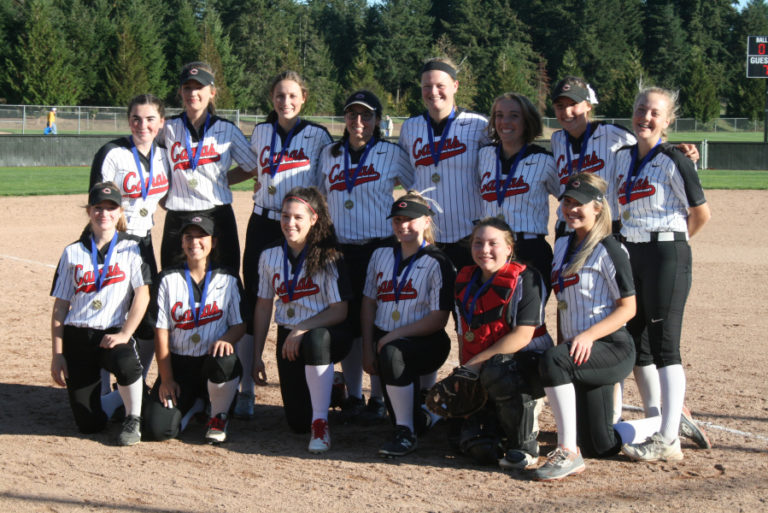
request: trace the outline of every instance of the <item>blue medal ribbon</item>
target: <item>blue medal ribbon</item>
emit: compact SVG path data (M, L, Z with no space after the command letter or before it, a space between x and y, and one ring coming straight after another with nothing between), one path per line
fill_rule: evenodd
M461 303L461 313L467 324L468 327L471 331L471 323L474 316L474 312L477 300L485 293L496 276L497 273L493 273L491 277L480 286L473 296L470 303L469 297L471 286L475 283L476 279L481 275L479 268L473 275L471 280L467 285Z
M283 158L289 147L296 128L300 123L300 118L297 117L296 122L288 133L279 153L276 161L274 161L274 149L277 141L278 131L278 124L276 120L273 124L273 131L271 141L269 157L269 173L273 179Z
M131 148L138 171L141 190L142 199L146 200L150 188L153 180L154 147L155 147L154 143L152 144L150 152L149 163L149 177L145 185L143 173L143 167L141 164L138 150L133 141L133 137L129 137Z
M99 269L98 264L98 247L92 234L91 237L91 259L94 270L94 282L96 290L100 291L105 277L109 271L109 264L119 235L116 230L107 251L102 269Z
M631 161L625 185L625 204L629 206L632 190L636 181L645 165L657 154L661 141L661 137L642 160L637 167L638 145L636 144L632 147L631 154Z
M427 125L427 129L429 148L433 161L434 166L437 167L439 163L441 154L445 143L448 138L449 132L456 115L454 106L451 111L442 134L440 142L435 149L433 127L428 112L423 113Z
M581 172L585 157L587 144L592 134L593 128L593 124L588 122L580 148L580 155L576 172L577 173ZM571 144L566 131L566 161L569 173L569 176L573 174L573 169L571 151Z
M204 144L205 135L209 126L210 117L210 113L207 113L206 120L203 127L203 130L200 136L194 158L190 157L192 148L191 140L187 124L189 123L186 112L183 115L185 126L185 146L190 167L193 171L196 170Z
M393 292L396 306L398 304L401 292L407 282L407 278L414 264L418 258L419 254L426 244L426 240L423 240L418 250L411 258L411 259L403 273L400 282L397 281L398 270L402 260L402 249L400 245L398 245L393 249L394 253L394 258L393 277L392 281L393 285Z
M500 143L496 149L496 186L497 204L501 207L505 199L505 195L511 182L515 175L519 164L527 150L527 144L524 145L517 154L504 183L501 182L502 161L502 146Z
M208 288L210 281L212 272L211 270L211 266L209 265L205 275L204 284L200 300L200 305L197 307L194 297L194 289L189 268L186 261L184 265L185 272L185 276L187 284L189 297L189 303L192 313L194 326L198 328L200 316L206 302Z
M573 251L571 248L572 244L575 237L575 232L571 232L569 236L567 248L565 252L559 268L558 277L558 283L560 293L564 290L564 281L563 274L565 269L570 263L573 258L573 256L579 252L586 239L586 236Z
M293 274L290 280L288 279L289 273L288 267L289 261L289 249L286 240L283 243L283 259L284 281L288 298L288 301L292 301L295 287L306 257L307 247L305 246L299 255L297 264L293 269Z
M350 165L349 143L347 139L344 143L344 162L345 166L344 171L344 176L347 192L351 194L358 176L363 167L369 153L375 143L372 136L366 144L365 149L361 157L353 174L350 176Z

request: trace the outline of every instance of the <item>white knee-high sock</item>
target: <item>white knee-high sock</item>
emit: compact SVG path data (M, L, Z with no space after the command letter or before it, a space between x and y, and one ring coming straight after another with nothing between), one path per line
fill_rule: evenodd
M437 371L420 376L420 389L422 390L429 389L436 383L437 379Z
M386 389L395 415L395 421L396 425L405 426L414 432L413 409L414 386L411 384L406 386L400 386L386 385Z
M223 383L214 383L208 379L207 386L211 408L211 418L221 413L227 413L237 392L239 378L234 379Z
M613 422L614 424L618 423L621 418L622 414L623 404L623 399L624 379L615 385L614 392L614 405Z
M112 392L111 383L111 373L105 369L101 369L100 373L101 377L101 396L106 395Z
M101 402L102 410L106 413L107 418L111 418L117 408L123 404L120 392L116 390L101 396L100 400Z
M362 392L363 371L362 358L362 338L359 337L354 339L350 350L347 356L341 361L342 369L348 394L351 397L362 398Z
M140 362L143 368L143 378L146 379L154 357L154 339L148 339L136 338L136 349L138 353Z
M614 428L618 433L621 439L622 444L627 444L640 443L660 430L661 424L661 416L645 418L635 420L618 422L614 424Z
M639 390L643 403L645 415L647 417L653 417L661 414L661 391L659 381L659 375L655 365L652 364L647 366L635 366L633 370L633 374Z
M554 387L545 387L545 391L551 408L556 421L558 431L557 435L558 439L558 444L571 451L577 451L577 441L576 398L575 389L571 383Z
M192 407L183 417L180 424L180 431L184 431L192 418L195 414L204 410L205 403L201 398L197 398L195 402Z
M380 378L378 375L370 375L370 396L378 398L383 400L383 391Z
M311 400L313 414L312 415L312 421L319 419L327 420L328 416L328 410L330 406L332 388L333 384L334 370L333 365L329 364L323 365L305 365L305 374Z
M238 357L241 362L243 369L243 375L240 384L240 392L248 394L253 394L255 384L252 376L253 364L254 343L253 336L248 334L245 334L236 345L236 352Z
M677 364L663 367L658 370L661 387L662 403L662 423L660 431L666 442L671 443L678 438L680 419L684 403L686 384L686 379L684 370L681 364Z
M131 384L126 386L120 385L118 383L118 391L125 407L127 417L129 415L140 416L141 412L143 389L143 380L139 378Z

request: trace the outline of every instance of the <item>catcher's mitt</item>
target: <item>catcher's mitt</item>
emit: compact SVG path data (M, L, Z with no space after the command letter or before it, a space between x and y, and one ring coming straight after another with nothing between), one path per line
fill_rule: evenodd
M432 412L443 417L456 418L466 417L482 409L487 400L487 392L480 382L478 373L464 367L457 367L449 376L438 382L431 388L425 399L425 405Z

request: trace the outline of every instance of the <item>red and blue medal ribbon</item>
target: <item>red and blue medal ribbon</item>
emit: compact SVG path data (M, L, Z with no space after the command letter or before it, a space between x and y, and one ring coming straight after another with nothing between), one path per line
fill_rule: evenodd
M118 237L117 230L114 234L107 251L102 269L99 269L98 264L98 248L95 239L91 235L91 259L94 270L94 283L96 291L100 291L104 280L109 271L109 265Z
M508 174L506 179L502 185L501 176L502 165L501 158L502 145L498 144L496 150L496 189L497 202L499 206L502 206L507 191L512 180L516 174L517 169L520 162L525 155L527 150L527 144L524 145L517 154Z
M350 160L349 143L347 139L344 143L344 176L347 192L351 193L354 187L356 179L363 167L369 153L375 144L374 138L372 136L366 144L365 149L355 169L354 173L350 176Z
M273 124L273 131L271 141L269 157L269 172L271 177L274 177L284 156L288 149L292 140L296 128L300 123L300 118L297 117L296 122L288 133L276 160L274 160L274 149L277 141L278 131L278 124L276 120Z
M472 286L478 279L481 273L479 268L473 273L472 278L466 287L461 303L461 314L466 322L469 329L471 329L471 323L474 316L474 312L477 300L481 297L490 286L496 276L496 272L487 280L482 284L472 296L471 302L469 298Z
M153 142L150 152L149 163L149 177L145 184L143 173L143 167L141 163L138 150L133 141L133 137L130 135L129 139L132 151L137 168L139 177L142 199L146 200L150 188L153 180L154 150L155 146Z
M286 288L286 292L288 297L288 301L292 301L295 288L297 282L303 266L306 257L307 247L305 246L300 253L298 259L297 263L293 268L292 278L288 279L289 273L288 267L289 261L288 254L289 256L289 249L286 240L283 243L283 261L284 281Z
M661 141L661 137L637 166L638 146L636 143L632 148L631 153L631 161L625 185L625 197L626 205L630 204L631 193L635 183L645 165L657 154Z
M190 168L194 171L198 165L204 144L205 135L209 126L210 118L210 113L207 113L202 132L199 139L194 157L190 157L192 148L191 138L187 126L188 122L186 111L183 116L185 127L185 146L187 153Z
M392 278L393 292L396 306L398 304L401 292L407 282L407 279L414 264L419 257L419 254L426 244L425 239L421 244L418 251L412 256L402 275L400 282L397 281L398 270L402 261L402 249L400 245L393 248L394 254L393 279Z
M581 172L586 154L586 148L593 131L593 127L592 123L587 123L587 127L581 144L578 165L576 172L577 173ZM571 151L571 144L569 140L567 132L565 133L566 139L566 161L570 177L574 172L573 169Z
M212 273L210 265L209 265L205 275L204 286L201 294L199 307L194 300L194 290L189 267L185 261L184 267L186 280L188 289L190 309L192 313L194 326L199 327L199 320L207 298L207 293Z
M448 118L442 134L440 142L435 149L433 127L428 112L423 113L427 126L427 131L429 148L433 161L434 166L437 167L439 163L442 150L448 137L451 127L456 116L455 109L453 107Z

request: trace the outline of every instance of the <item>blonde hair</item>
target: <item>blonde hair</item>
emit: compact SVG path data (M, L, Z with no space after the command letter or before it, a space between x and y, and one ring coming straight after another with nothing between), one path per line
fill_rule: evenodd
M667 100L668 105L667 114L670 126L676 119L679 107L677 102L679 97L679 92L660 87L652 86L642 88L636 97L633 106L633 114L641 102L646 101L650 94L658 94L665 97ZM662 130L662 138L666 141L668 135L667 128Z
M598 244L606 237L612 233L612 219L611 210L606 196L607 186L607 182L593 173L583 172L572 176L568 183L578 180L599 190L602 194L602 198L600 201L592 200L597 210L597 214L595 224L585 238L581 248L578 253L574 256L571 262L564 272L568 275L573 275L579 272L590 255Z
M431 209L429 203L422 194L415 190L408 190L405 195L401 196L398 200L411 201L425 206ZM427 216L429 220L426 226L423 234L424 240L431 244L435 244L434 228L435 230L434 224L432 221L431 217Z

